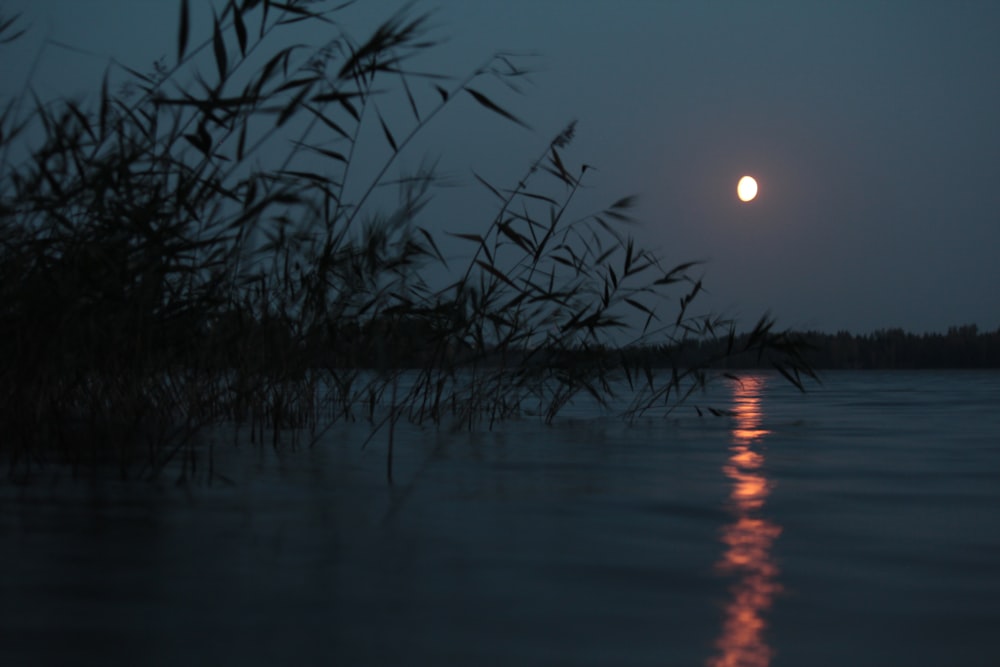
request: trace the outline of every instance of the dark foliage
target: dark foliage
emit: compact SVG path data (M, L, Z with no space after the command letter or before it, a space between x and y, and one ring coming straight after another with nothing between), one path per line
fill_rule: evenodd
M588 170L567 160L574 124L547 143L512 188L482 182L497 201L497 214L477 231L451 234L470 249L464 266L446 266L435 233L420 218L438 180L431 167L402 173L396 159L446 105L469 98L491 118L524 124L497 95L526 72L513 56L499 54L458 80L411 70L412 58L432 46L425 16L402 13L390 17L368 37L358 41L330 21L337 8L322 1L228 1L215 16L206 43L192 44L188 3L181 2L177 65L146 74L130 68L108 71L97 100L44 103L30 95L27 114L16 99L0 114L0 425L13 470L55 460L80 465L110 460L127 472L155 473L179 458L185 471L196 464L203 427L226 422L249 425L253 438L317 437L336 419L370 418L375 430L403 419L476 425L517 416L525 399L540 402L549 421L580 391L605 402L616 379L626 379L637 397L633 416L655 406L673 406L707 381L719 355L688 357L665 374L621 351L627 345L677 345L705 339L724 341L724 356L736 352L733 321L690 313L702 282L691 277L692 264L670 267L623 232L633 200L628 196L593 214L570 218L570 206ZM812 373L794 344L765 317L738 349L768 354L793 383ZM329 23L330 41L317 47L281 46L282 29L305 21ZM430 271L450 270L451 283L439 288L426 279ZM387 108L409 110L408 121L389 120ZM356 166L362 158L380 165L371 175Z

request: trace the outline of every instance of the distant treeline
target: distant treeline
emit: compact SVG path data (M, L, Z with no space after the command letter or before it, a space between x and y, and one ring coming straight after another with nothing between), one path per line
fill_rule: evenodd
M648 345L618 349L600 345L586 346L576 350L514 347L494 350L486 344L472 345L451 336L447 317L405 317L402 321L374 320L360 327L355 321L304 334L296 334L291 323L245 321L235 315L224 326L220 321L209 332L200 327L197 336L204 341L220 335L223 339L250 338L259 354L270 355L279 350L300 355L308 366L338 368L424 367L445 364L496 366L544 364L571 367L596 363L608 363L613 359L631 367L710 367L725 369L772 368L781 351L781 344L762 349L752 333L693 338L678 344ZM857 335L843 330L834 334L811 331L786 334L786 343L801 350L803 359L814 369L891 369L1000 368L1000 331L980 332L975 324L950 327L946 333L910 333L898 328ZM217 360L226 368L241 361L224 355ZM225 346L236 356L248 353L237 346Z
M806 345L802 355L816 369L901 369L1000 368L1000 330L982 333L975 324L950 327L946 333L910 333L898 328L880 330L867 334L854 334L843 330L834 334L818 332L802 332L797 335ZM736 355L718 362L717 366L727 368L765 368L771 365L766 357L758 357L756 353ZM723 351L730 343L724 340L693 343L679 353L712 356L713 352ZM663 348L654 353L665 361L677 355L678 348ZM733 348L739 350L745 346L747 335L740 335L732 341Z

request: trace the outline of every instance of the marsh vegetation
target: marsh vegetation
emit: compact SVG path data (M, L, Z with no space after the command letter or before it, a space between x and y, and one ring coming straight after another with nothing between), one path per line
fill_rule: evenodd
M334 421L370 419L372 428L389 433L389 477L393 425L400 419L478 429L520 415L529 401L547 421L582 392L604 405L621 379L632 394L628 417L679 404L706 382L719 356L748 352L773 364L796 385L810 372L797 341L764 317L741 339L732 320L691 307L702 289L695 262L671 266L630 236L632 197L611 198L604 208L580 216L571 205L593 172L572 158L574 123L540 144L516 182L496 184L475 176L484 196L495 200L495 214L458 230L442 229L423 214L439 182L432 163L409 155L407 172L400 158L448 106L465 99L488 121L527 125L506 103L528 71L517 55L501 53L466 73L427 73L411 64L435 44L426 15L407 11L391 16L365 37L350 35L335 19L339 9L326 2L249 0L219 2L206 40L196 44L187 0L180 7L176 54L147 73L140 68L112 66L94 99L41 100L29 89L0 109L0 426L11 471L27 472L46 461L82 466L111 461L125 474L153 475L171 461L194 467L205 427L222 423L243 424L243 435L278 445L293 433L300 443L314 442ZM663 372L629 351L650 344L677 351L679 361ZM323 22L333 39L310 47L291 43L294 29ZM0 21L1 39L16 39L22 24L12 16ZM683 351L708 339L722 342L702 358ZM463 261L445 260L444 242L466 248Z

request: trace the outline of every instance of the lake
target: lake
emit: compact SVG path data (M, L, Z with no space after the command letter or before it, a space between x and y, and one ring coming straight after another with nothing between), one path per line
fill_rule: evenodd
M0 664L639 665L761 666L768 665L998 665L1000 655L1000 372L825 372L822 384L803 396L775 374L747 374L742 383L720 382L696 402L733 411L731 417L699 417L690 409L629 425L577 404L553 427L528 418L487 432L443 431L401 424L396 437L396 484L385 484L385 438L380 435L362 450L357 425L337 425L316 447L217 446L215 467L232 481L176 485L170 475L154 483L72 479L65 471L46 469L27 485L0 482Z

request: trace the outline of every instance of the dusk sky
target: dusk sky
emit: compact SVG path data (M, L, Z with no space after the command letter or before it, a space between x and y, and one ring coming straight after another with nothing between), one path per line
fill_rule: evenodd
M922 333L971 322L993 331L1000 322L1000 2L709 2L558 0L441 0L416 4L413 11L434 10L434 35L448 38L427 64L460 77L499 49L538 52L529 63L537 69L523 95L502 99L532 130L516 127L468 102L429 129L434 140L417 148L435 151L447 171L468 188L441 194L440 229L471 231L489 224L489 199L471 176L473 169L501 185L513 185L527 164L570 119L580 121L570 158L596 166L587 197L606 204L633 192L641 196L636 234L672 263L702 258L707 295L700 305L737 316L749 326L767 309L786 327L862 333L895 326ZM1 50L0 93L6 99L21 89L38 55L32 82L43 97L92 94L111 58L147 72L156 58L176 59L177 0L37 0L3 3L3 12L22 11L30 33ZM403 4L368 0L348 9L340 18L357 39ZM760 182L759 197L746 205L736 198L736 182L747 173ZM193 0L195 24L203 30L211 23L208 0ZM322 42L330 35L296 34L294 25L286 31L287 41ZM472 198L486 202L479 222L456 216L477 210Z

